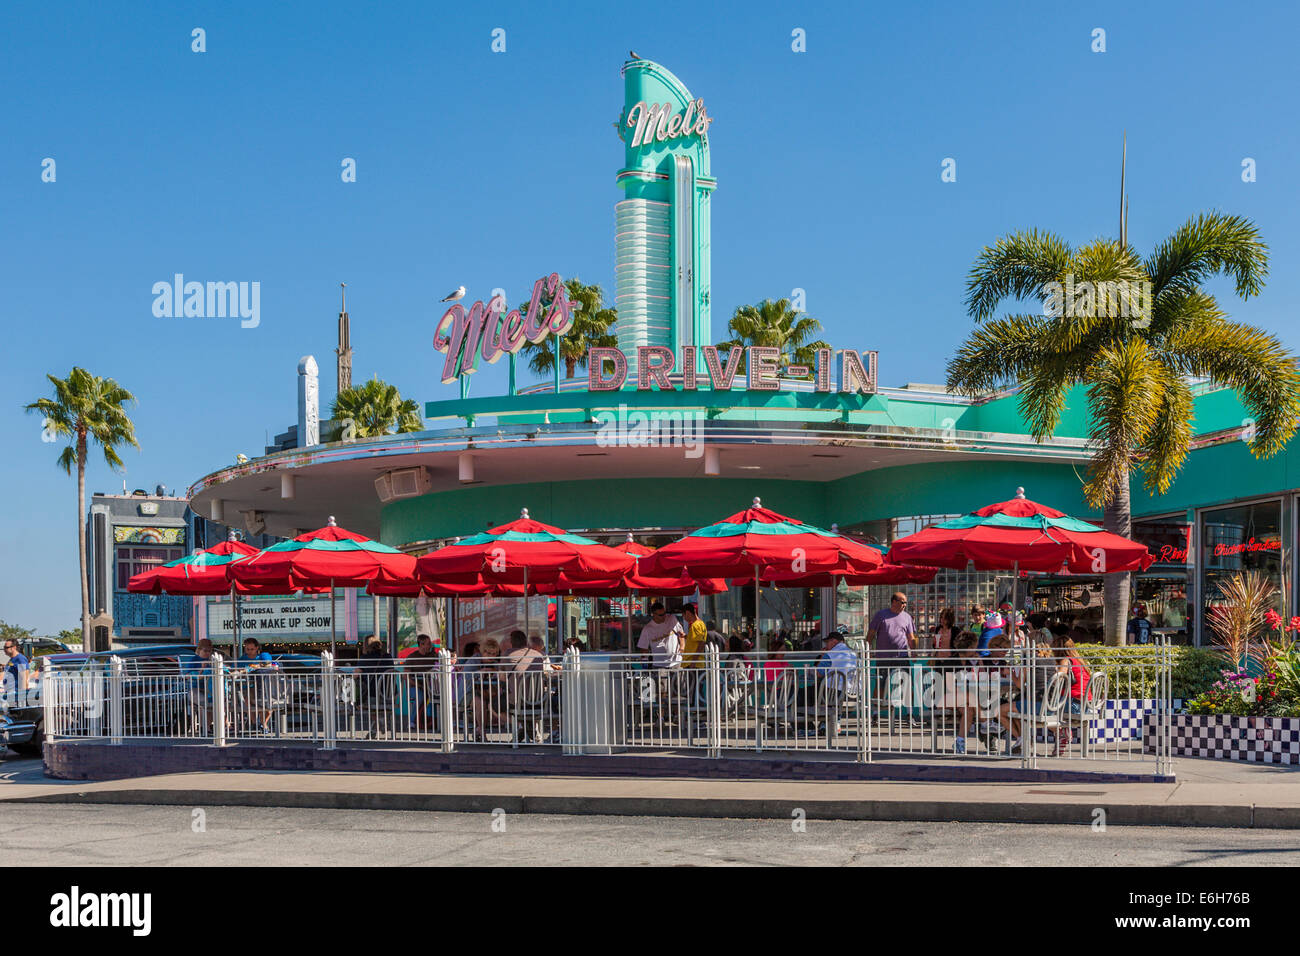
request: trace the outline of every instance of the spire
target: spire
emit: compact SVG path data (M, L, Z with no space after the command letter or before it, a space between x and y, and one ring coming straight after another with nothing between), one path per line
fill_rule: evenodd
M341 289L341 308L338 323L337 374L337 391L341 392L351 387L352 363L352 350L350 344L350 327L349 318L346 307L346 283L340 283Z
M1128 201L1126 193L1126 129L1123 138L1121 173L1120 218L1120 246L1127 246Z

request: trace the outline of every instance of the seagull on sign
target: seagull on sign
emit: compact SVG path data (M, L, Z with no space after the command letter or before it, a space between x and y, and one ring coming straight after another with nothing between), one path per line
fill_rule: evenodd
M629 56L631 60L637 60L641 59L635 51L629 51Z
M457 301L464 297L466 291L466 287L462 285L442 299L441 302Z

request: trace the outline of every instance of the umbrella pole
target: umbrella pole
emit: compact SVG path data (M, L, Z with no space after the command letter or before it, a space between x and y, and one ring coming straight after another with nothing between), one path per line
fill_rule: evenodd
M528 570L526 565L523 571L523 598L525 613L525 627L524 629L526 637L529 636L530 628L530 610L528 600L527 588L528 584Z
M755 616L753 633L753 637L755 648L759 647L760 641L759 628L760 630L759 620L761 608L761 604L759 570L759 566L755 563L754 570L755 606Z
M632 605L633 595L636 593L634 589L629 589L628 594L626 608L626 638L625 636L626 651L628 654L632 653Z
M331 581L331 657L335 656L336 632L336 621L335 598L336 590L333 585L333 581Z
M239 625L237 595L236 587L232 583L231 590L232 614L232 642L231 657L233 658L239 635Z
M1009 623L1005 624L1012 646L1010 653L1016 655L1016 649L1018 601L1018 561L1013 561L1012 578L1010 597L1011 609ZM1021 742L1021 758L1022 766L1027 766L1027 748L1032 745L1022 737ZM1009 742L1014 736L1013 723L1009 717L1007 730ZM1026 659L1023 654L1027 647L1022 647L1020 656L1016 659L1023 663ZM1023 719L1020 726L1023 732L1024 726ZM1036 736L1036 729L1029 731ZM1027 709L1034 705L1030 702ZM1021 674L1023 680L1024 671Z

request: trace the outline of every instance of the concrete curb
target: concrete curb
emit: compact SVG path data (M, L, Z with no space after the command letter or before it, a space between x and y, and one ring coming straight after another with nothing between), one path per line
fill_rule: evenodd
M103 742L63 741L47 742L44 753L45 775L59 780L102 781L198 771L264 771L461 774L513 774L533 776L586 776L601 778L747 779L769 781L885 781L943 784L982 783L1048 783L1059 784L1174 783L1173 778L1144 773L1085 767L1022 770L1016 761L994 766L975 764L925 764L892 759L863 764L846 760L803 759L789 755L706 758L697 752L670 756L637 752L615 755L563 755L555 751L468 746L446 754L431 748L351 745L333 750L243 742L219 748L203 744L131 742L113 746Z
M860 821L947 822L1092 825L1096 806L1104 809L1106 826L1144 826L1300 829L1300 808L1245 805L1110 804L1099 802L1025 804L944 800L801 800L787 799L535 796L491 793L451 794L371 792L223 790L118 790L69 791L1 800L5 803L111 804L134 805L271 807L313 809L392 810L487 813L499 808L508 813L541 814L772 819L790 820L795 810L802 810L809 819Z

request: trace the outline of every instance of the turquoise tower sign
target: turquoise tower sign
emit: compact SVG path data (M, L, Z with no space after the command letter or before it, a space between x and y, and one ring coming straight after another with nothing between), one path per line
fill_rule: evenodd
M717 183L710 173L708 130L711 121L702 99L695 99L682 82L665 68L649 60L632 59L623 66L625 99L617 130L625 146L625 164L616 177L625 197L616 204L616 332L620 348L634 356L638 346L664 346L676 351L681 347L712 345L710 313L710 196Z

